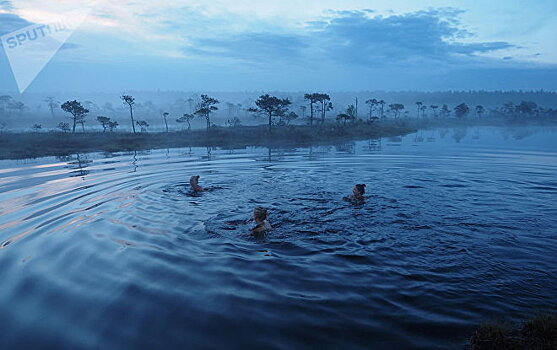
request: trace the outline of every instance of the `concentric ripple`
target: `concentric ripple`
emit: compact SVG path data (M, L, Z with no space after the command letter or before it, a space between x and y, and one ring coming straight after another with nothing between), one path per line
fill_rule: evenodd
M108 154L100 153L0 163L0 348L44 349L311 348L455 348L464 343L477 322L500 317L518 318L527 313L554 306L557 299L557 204L557 130L525 127L516 129L495 128L426 130L407 136L298 149L253 148L237 150L191 148ZM248 220L255 206L268 207L274 230L264 237L252 237ZM368 197L363 204L343 201L354 183L367 183ZM209 191L196 195L189 192L189 176L198 174Z

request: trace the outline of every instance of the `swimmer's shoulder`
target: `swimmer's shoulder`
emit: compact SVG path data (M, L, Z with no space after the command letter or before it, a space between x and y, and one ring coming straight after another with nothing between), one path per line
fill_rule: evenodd
M272 227L270 223L266 220L264 222L256 225L252 230L253 233L263 233L272 229Z
M264 221L263 225L266 231L267 230L271 230L273 228L269 221L265 220Z

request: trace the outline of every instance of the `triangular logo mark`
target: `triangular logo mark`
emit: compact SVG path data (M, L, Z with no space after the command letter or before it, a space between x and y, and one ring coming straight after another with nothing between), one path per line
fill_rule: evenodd
M83 21L89 12L90 8L83 11L68 13L66 15L46 24L34 24L4 35L0 37L1 42L8 59L20 93L25 91L41 71L71 35Z

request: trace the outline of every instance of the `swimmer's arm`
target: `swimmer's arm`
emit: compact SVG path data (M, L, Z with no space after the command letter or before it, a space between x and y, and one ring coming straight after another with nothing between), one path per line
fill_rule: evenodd
M247 224L251 221L249 220L232 220L234 221L230 221L224 222L228 225L240 225Z
M261 233L266 231L265 227L262 225L260 224L258 225L252 229L252 233Z
M195 192L201 192L206 191L203 187L196 185L198 186L193 186L192 184L191 189Z

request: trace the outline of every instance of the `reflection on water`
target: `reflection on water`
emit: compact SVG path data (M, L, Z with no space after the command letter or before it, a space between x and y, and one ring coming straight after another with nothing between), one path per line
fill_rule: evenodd
M454 129L454 131L452 135L452 137L456 143L462 142L461 141L462 139L466 137L468 132L468 128L467 128L461 127L463 128L458 128ZM479 135L478 135L476 139L479 139Z
M83 177L89 174L89 172L87 169L88 165L94 161L90 160L86 154L76 154L73 156L64 156L56 157L57 160L67 162L67 168L72 170L70 173L72 177Z
M356 143L354 142L342 142L344 143L340 143L335 146L337 152L349 154L353 154L355 153Z
M375 138L377 139L372 139L368 140L367 145L363 146L363 150L371 153L381 151L382 147L381 148L382 143L382 139L380 138Z
M557 209L554 203L557 190L556 129L525 128L424 129L412 135L295 149L263 148L235 149L197 148L73 155L66 157L19 161L0 161L0 318L0 348L136 349L141 348L240 348L268 347L291 348L454 348L465 342L476 323L503 315L517 319L534 310L551 307L557 299L557 269L553 258L557 253ZM255 205L268 208L274 229L265 237L251 237L248 220ZM367 183L367 200L356 204L342 201L355 183ZM195 174L201 175L201 185L214 189L194 196L188 190L188 178Z

